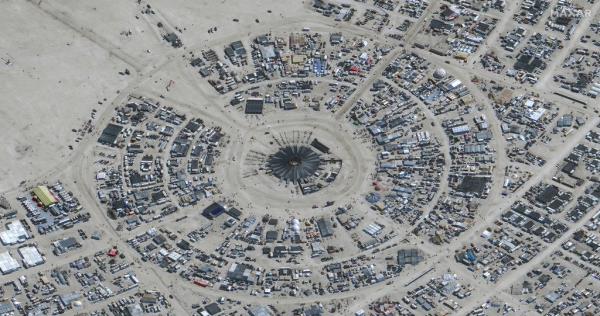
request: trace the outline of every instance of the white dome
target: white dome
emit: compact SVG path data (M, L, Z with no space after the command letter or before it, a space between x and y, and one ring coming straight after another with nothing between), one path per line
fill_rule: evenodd
M446 77L447 73L445 69L443 68L440 68L436 69L433 75L436 79L441 79L445 77Z
M291 222L291 229L295 232L299 232L300 230L300 221L298 219L294 218Z

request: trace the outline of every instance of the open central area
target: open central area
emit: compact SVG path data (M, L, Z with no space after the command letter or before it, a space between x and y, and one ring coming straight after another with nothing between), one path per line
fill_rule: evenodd
M227 162L215 170L218 177L224 179L223 190L237 195L242 203L272 209L273 207L297 211L308 212L314 205L325 204L338 198L346 199L348 194L359 196L362 189L366 184L358 179L369 175L372 171L373 155L364 144L352 138L354 132L350 125L335 123L330 115L314 116L307 122L304 118L311 113L300 111L288 113L275 113L265 117L265 123L242 132L238 139L233 140L237 144L225 149L223 153ZM254 196L262 196L262 199L253 199Z

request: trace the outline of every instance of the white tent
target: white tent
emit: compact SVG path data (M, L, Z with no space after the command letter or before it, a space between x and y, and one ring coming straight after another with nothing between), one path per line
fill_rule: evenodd
M13 272L17 270L21 267L17 260L16 260L12 257L8 251L7 251L3 253L0 253L0 271L4 274L8 274Z
M11 245L23 242L30 237L29 236L25 228L20 221L14 221L6 225L8 230L0 232L0 239L3 245Z
M32 246L26 246L28 247L23 247L18 249L18 250L20 254L23 259L24 266L27 268L32 267L43 264L45 262L44 259L36 247Z

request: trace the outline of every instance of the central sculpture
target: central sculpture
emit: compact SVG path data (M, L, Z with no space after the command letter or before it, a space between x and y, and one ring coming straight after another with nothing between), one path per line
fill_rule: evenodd
M299 145L289 145L279 149L278 151L268 157L267 164L273 175L281 180L286 181L297 182L313 175L319 168L321 163L321 156L307 146Z

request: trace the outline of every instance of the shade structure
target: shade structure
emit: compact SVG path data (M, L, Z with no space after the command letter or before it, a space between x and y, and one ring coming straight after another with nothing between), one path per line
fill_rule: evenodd
M267 162L268 166L271 170L273 175L282 180L296 182L300 180L312 176L318 169L321 162L320 156L310 148L302 145L289 145L279 149L278 151L269 157Z
M35 188L34 187L33 192L43 206L46 207L50 206L58 202L58 201L54 196L49 190L47 186L39 186Z

